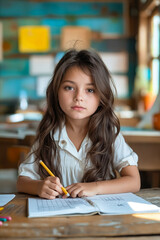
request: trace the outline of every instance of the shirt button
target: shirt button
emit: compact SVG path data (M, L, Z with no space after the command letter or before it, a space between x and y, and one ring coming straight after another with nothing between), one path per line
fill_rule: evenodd
M63 140L62 139L61 144L65 144L66 142L67 141Z

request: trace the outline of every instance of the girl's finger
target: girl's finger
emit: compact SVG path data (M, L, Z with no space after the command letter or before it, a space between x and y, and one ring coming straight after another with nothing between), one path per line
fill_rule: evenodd
M50 176L49 178L51 182L56 183L58 185L62 186L60 182L60 179L57 177Z
M56 191L49 189L47 189L45 193L50 196L52 197L53 195L55 197L59 195L60 194Z
M76 187L77 184L72 184L66 187L66 189L67 191L71 189Z
M75 186L73 186L69 189L67 189L68 193L71 195L73 191L74 191L78 188Z
M56 195L54 195L49 192L42 192L39 196L42 198L48 199L52 199L56 198Z
M84 190L83 190L78 193L78 197L86 197L85 192L84 194Z
M80 188L76 187L73 188L69 190L71 191L67 191L70 193L71 197L77 197L80 191L81 191Z
M50 189L55 191L59 193L59 194L63 194L63 192L60 186L54 183L50 183L48 186Z

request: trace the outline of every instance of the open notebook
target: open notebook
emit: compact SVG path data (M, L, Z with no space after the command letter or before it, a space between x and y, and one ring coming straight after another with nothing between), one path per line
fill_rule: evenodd
M130 193L120 193L122 194L117 194L97 195L92 197L78 198L68 198L64 199L60 198L49 200L38 198L28 198L28 217L42 217L72 215L89 215L93 214L108 215L131 214L135 213L156 212L160 212L160 208L153 204L134 194Z

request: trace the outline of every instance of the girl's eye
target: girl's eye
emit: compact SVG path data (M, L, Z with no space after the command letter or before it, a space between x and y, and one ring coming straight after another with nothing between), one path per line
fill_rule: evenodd
M64 89L68 91L73 90L73 87L69 86L65 86Z
M88 89L87 91L90 93L94 93L96 91L93 89Z

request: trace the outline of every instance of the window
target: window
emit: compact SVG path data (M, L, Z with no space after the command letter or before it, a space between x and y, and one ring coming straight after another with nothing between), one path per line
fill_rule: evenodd
M137 47L138 53L138 66L141 71L143 70L142 81L143 79L143 84L140 89L143 94L144 98L144 109L149 110L152 106L155 100L157 95L160 95L160 1L154 0L147 0L143 1L141 0L140 3L139 21L138 38L138 43Z
M160 90L160 14L157 9L157 11L151 16L150 21L151 34L150 49L150 61L151 77L151 90L154 95L157 95Z

